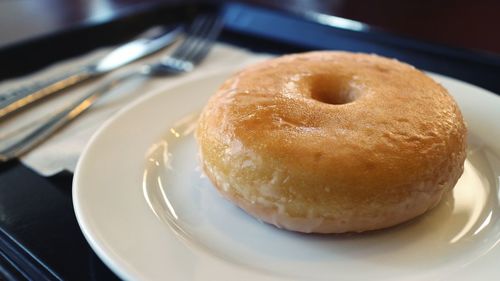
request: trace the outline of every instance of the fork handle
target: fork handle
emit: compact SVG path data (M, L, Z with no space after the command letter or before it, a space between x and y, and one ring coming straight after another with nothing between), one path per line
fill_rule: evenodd
M131 71L111 80L104 82L95 89L75 102L67 106L44 122L37 126L28 134L22 134L20 138L9 141L13 144L0 151L0 162L6 162L23 154L30 150L51 136L52 134L72 121L87 110L102 96L121 82L135 76L140 76L142 72L135 71Z
M100 74L88 66L77 70L68 74L68 73L45 81L41 81L32 85L8 91L0 94L0 119L36 101L83 81Z

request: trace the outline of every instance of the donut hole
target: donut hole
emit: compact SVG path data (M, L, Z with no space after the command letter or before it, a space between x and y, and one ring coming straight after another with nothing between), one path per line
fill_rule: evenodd
M346 104L354 101L357 97L356 93L353 90L349 83L350 79L348 77L327 75L317 75L310 78L310 82L309 80L310 88L311 98L323 103L329 104L336 105Z

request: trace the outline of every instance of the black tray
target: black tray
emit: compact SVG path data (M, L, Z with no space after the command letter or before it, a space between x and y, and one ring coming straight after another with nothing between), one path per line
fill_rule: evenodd
M97 47L117 43L131 37L147 26L162 22L186 21L204 9L218 8L224 17L225 27L219 41L261 52L279 54L318 49L333 49L374 53L395 58L414 65L419 68L457 78L500 94L500 57L432 44L387 34L365 25L343 24L341 28L334 26L339 21L333 17L315 14L294 15L241 4L227 4L220 7L210 7L198 5L170 6L157 7L152 11L143 12L97 26L84 26L0 50L0 60L2 64L0 71L0 80L28 73L60 60L85 53ZM13 280L114 280L118 278L96 257L81 233L74 214L71 195L72 173L64 172L45 179L18 162L14 161L0 166L0 279Z

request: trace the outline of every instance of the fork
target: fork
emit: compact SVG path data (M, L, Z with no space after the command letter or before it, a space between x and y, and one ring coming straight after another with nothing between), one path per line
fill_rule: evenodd
M222 21L216 15L206 14L197 17L189 27L184 41L169 55L154 63L144 65L137 69L123 74L113 79L105 81L95 89L77 101L67 106L49 118L41 121L32 126L31 132L23 134L17 139L6 140L11 144L5 148L0 150L0 162L6 162L22 155L47 139L58 130L71 122L77 117L88 110L98 99L117 85L122 82L136 76L154 76L177 75L189 72L204 59L210 50L214 43L223 26Z

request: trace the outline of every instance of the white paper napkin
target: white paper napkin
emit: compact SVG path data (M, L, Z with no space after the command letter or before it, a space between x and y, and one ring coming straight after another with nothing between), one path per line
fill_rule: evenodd
M151 78L139 78L128 81L111 91L103 97L88 111L33 150L22 157L21 161L28 167L45 176L49 176L64 170L73 172L84 147L92 135L102 124L106 120L126 105L138 98L170 87L174 84L185 82L198 77L226 69L238 70L247 65L260 61L270 56L252 53L246 50L223 44L217 44L203 63L192 72L178 76ZM0 125L0 141L5 141L8 135L22 127L30 126L66 105L92 90L101 81L137 67L148 61L152 61L167 54L171 49L160 53L120 69L96 81L92 81L70 89L22 113L8 119ZM97 50L81 57L61 62L34 74L0 84L0 91L17 87L55 76L87 64L105 55L111 48Z

